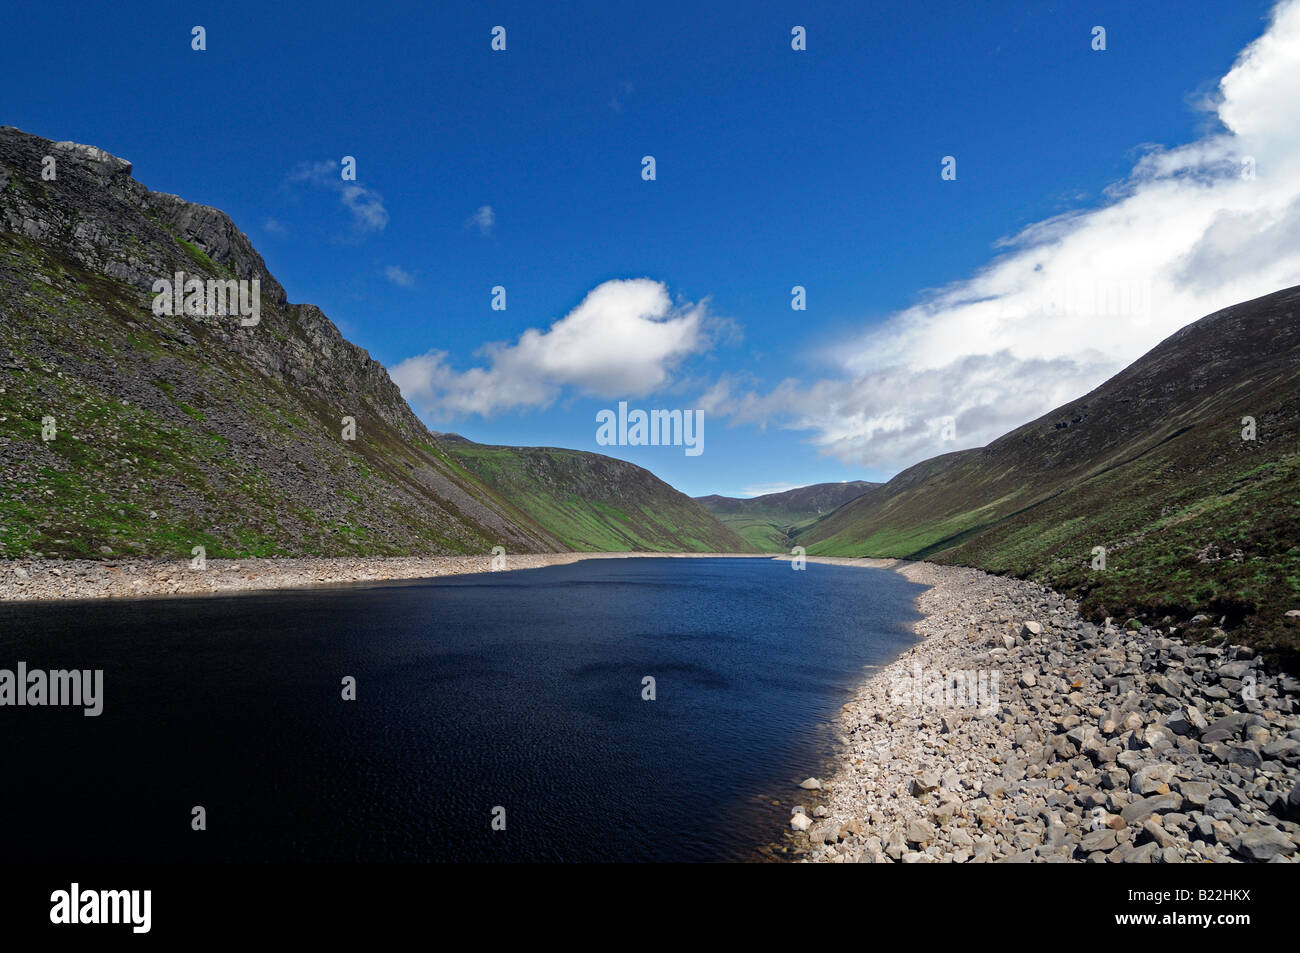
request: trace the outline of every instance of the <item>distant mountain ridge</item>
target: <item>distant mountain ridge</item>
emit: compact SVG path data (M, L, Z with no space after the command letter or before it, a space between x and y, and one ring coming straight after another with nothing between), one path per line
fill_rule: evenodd
M1183 328L1098 388L980 448L950 453L920 463L795 535L811 554L889 556L967 565L1032 578L1079 596L1085 610L1096 617L1139 615L1152 624L1167 623L1202 635L1222 618L1238 638L1297 661L1300 619L1284 613L1300 609L1300 286L1220 310ZM1104 550L1105 569L1093 569L1097 546ZM1248 417L1254 423L1256 440L1242 439Z
M478 445L459 437L435 435L411 411L383 366L348 341L315 305L291 303L247 237L221 211L150 190L132 178L132 164L93 147L49 140L0 126L0 525L0 555L189 557L193 545L204 545L209 555L346 555L486 552L498 545L514 552L562 551L596 544L625 549L744 551L749 546L688 498L640 467L593 453L486 447L515 474L506 482L465 461ZM153 283L179 272L203 280L260 280L260 323L244 328L237 316L160 316L152 313ZM546 454L563 456L564 466L546 468L544 483L530 482ZM345 417L355 421L355 440L344 439ZM46 157L54 158L55 178L42 178Z
M781 552L788 550L792 536L812 523L881 484L864 481L846 481L838 483L822 483L749 498L736 498L713 495L694 498L697 502L762 551Z

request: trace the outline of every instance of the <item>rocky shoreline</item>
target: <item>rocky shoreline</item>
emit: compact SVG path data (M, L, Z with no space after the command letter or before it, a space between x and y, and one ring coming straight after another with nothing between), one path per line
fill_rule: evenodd
M1296 862L1300 834L1300 679L1267 671L1250 649L1222 644L1186 644L1134 622L1098 626L1081 619L1074 602L1036 584L962 568L885 560L809 558L817 562L890 568L929 588L917 600L924 617L914 626L921 642L871 677L842 712L840 766L832 778L805 780L792 811L785 856L804 862Z
M192 569L188 559L166 561L145 559L99 560L17 559L0 561L0 601L22 601L146 597L211 594L364 582L426 578L492 571L493 556L488 555L461 556L207 559L205 569ZM573 553L507 554L500 565L503 570L530 569L594 559L642 557L700 558L746 558L737 554L656 553L652 552Z

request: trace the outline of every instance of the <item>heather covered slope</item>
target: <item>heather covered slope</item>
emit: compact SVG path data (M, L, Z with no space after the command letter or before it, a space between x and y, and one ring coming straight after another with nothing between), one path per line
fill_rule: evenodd
M442 445L452 460L511 507L536 520L568 547L579 551L657 551L679 549L704 552L746 552L755 549L690 498L657 479L651 472L626 462L601 455L554 448L513 448L447 441Z
M87 146L56 143L5 126L0 132L0 556L187 556L198 543L212 556L472 553L500 545L512 553L567 550L568 518L550 526L551 511L528 512L526 494L508 500L474 476L412 413L384 368L353 344L315 306L291 303L245 235L222 212L149 190L132 178L130 163ZM178 271L201 278L260 279L261 323L243 328L238 316L155 316L151 284ZM642 508L626 514L640 548L691 549L711 531L715 549L744 546L701 509L683 510L676 491L645 474L643 504L691 519L681 539L662 518L640 524ZM581 512L584 466L606 458L574 453L568 506ZM41 179L42 159L56 158L56 179ZM356 440L343 440L343 417L356 419ZM55 439L42 440L42 420L53 417Z
M796 539L813 553L919 558L1029 577L1077 595L1092 616L1131 616L1183 627L1195 636L1223 618L1235 637L1287 655L1300 643L1300 620L1284 613L1300 607L1300 290L1291 288L1217 312L1181 330L1092 392L980 448L946 455L919 464L801 533ZM1257 440L1242 440L1243 417L1256 420ZM1094 546L1106 547L1106 569L1092 569ZM1190 621L1203 612L1210 621Z
M713 495L695 498L697 502L758 549L770 552L782 552L789 549L791 537L805 527L880 484L863 481L817 484L750 498L736 498Z

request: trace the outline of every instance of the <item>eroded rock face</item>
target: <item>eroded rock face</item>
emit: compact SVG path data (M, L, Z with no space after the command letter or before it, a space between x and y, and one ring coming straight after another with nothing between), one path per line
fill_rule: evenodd
M102 179L107 180L116 175L130 176L132 171L132 162L114 156L96 147L67 141L53 143L53 149L81 163L88 169L98 174Z
M843 710L841 769L822 784L836 840L812 843L793 832L786 839L797 859L838 862L1113 862L1294 861L1300 858L1300 687L1294 678L1270 671L1248 648L1186 644L1148 627L1097 626L1081 618L1073 601L1032 583L931 564L826 559L830 562L893 566L913 580L931 586L918 600L925 617L915 626L923 641L878 673ZM898 704L897 684L930 673L1001 670L994 704L958 706L933 693L938 704Z
M262 282L263 293L278 307L284 307L287 302L285 291L269 273L263 260L244 233L238 229L226 214L216 209L186 201L176 196L163 193L150 193L151 204L160 221L175 228L179 236L195 245L213 261L229 267L236 278L245 279L259 278Z
M39 242L62 246L87 267L128 282L145 291L175 263L197 273L204 270L201 262L177 260L172 237L181 239L240 279L260 278L264 296L278 308L287 305L286 295L248 239L223 212L164 193L153 192L132 178L133 164L93 146L69 142L52 142L9 127L0 127L0 168L5 168L0 215L4 228ZM54 160L54 178L46 181L40 174L47 156ZM26 171L22 187L7 188L17 171Z

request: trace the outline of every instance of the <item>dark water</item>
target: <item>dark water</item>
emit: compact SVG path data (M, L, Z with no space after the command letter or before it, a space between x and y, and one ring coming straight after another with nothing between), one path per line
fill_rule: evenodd
M831 723L867 665L888 662L910 643L916 586L887 571L810 564L803 573L775 561L751 559L625 559L425 581L214 597L0 606L0 668L104 668L104 713L89 719L79 709L0 707L0 804L4 860L197 861L232 860L743 860L780 833L801 778L827 768ZM192 806L206 807L208 830L191 831ZM341 700L341 679L357 678L357 701ZM656 678L657 700L641 700L645 675ZM505 807L506 831L490 828L494 807Z

